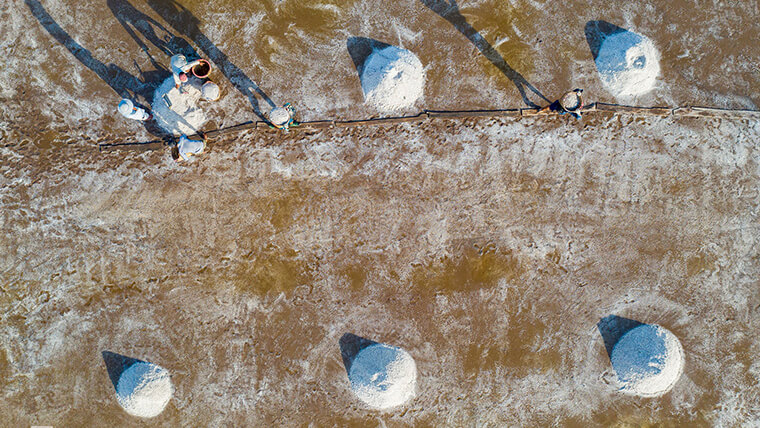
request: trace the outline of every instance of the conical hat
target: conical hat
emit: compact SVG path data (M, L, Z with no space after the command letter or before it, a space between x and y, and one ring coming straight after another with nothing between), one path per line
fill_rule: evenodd
M283 126L289 122L291 118L289 112L285 109L281 107L277 107L272 109L269 115L271 121L274 125L279 126Z
M132 114L133 104L130 100L126 99L122 99L119 104L118 106L118 110L121 114L126 115Z

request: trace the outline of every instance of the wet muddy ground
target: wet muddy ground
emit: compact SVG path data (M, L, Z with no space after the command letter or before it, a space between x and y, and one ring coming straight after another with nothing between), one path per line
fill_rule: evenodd
M269 103L295 102L304 119L367 117L373 114L362 102L356 71L346 48L348 37L369 37L413 49L429 69L423 108L525 107L517 85L470 41L460 19L442 19L434 2L398 2L380 7L376 2L261 2L245 5L187 3L181 14L176 3L111 1L90 5L28 0L4 9L2 51L11 59L2 72L0 119L0 287L0 413L8 426L154 425L337 426L590 426L751 426L760 422L760 344L754 335L760 325L758 121L589 115L580 122L567 118L440 120L411 124L277 134L251 131L215 141L202 161L178 167L165 151L97 153L98 140L152 139L151 130L116 116L121 92L145 94L182 41L214 62L224 98L212 108L215 124L228 125L255 118ZM605 20L648 35L662 51L662 85L638 104L756 108L758 100L757 45L747 41L757 33L757 4L717 5L704 9L683 1L644 6L608 1L579 6L517 2L458 2L461 15L514 71L549 98L571 86L586 87L594 100L615 102L600 85L583 31L589 20ZM597 321L611 314L665 326L680 338L687 358L684 374L671 392L659 399L636 399L617 393ZM371 412L351 394L337 343L344 332L403 347L415 358L419 371L418 396L407 405L391 412ZM163 414L149 421L134 420L119 407L100 352L107 350L161 364L172 372L176 394ZM252 83L260 89L253 101L239 89ZM572 37L556 31L566 21Z

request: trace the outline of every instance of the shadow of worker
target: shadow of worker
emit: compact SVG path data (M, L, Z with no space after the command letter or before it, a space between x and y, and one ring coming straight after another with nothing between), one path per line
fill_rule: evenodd
M360 351L372 345L378 344L379 343L350 333L346 333L339 339L339 345L344 366L348 375L350 376L350 370L353 363Z
M542 93L525 79L520 73L513 69L491 44L488 43L482 35L471 26L460 12L457 5L456 0L420 0L424 5L448 21L460 32L471 41L476 48L514 84L520 93L523 100L529 107L539 107L528 96L528 90L544 101L551 102Z
M135 363L145 363L145 361L125 356L108 351L102 351L102 357L106 366L107 371L114 388L118 390L118 383L122 373Z
M597 327L603 339L608 356L611 358L613 349L622 336L633 329L644 324L638 321L613 315L609 315L598 322Z
M146 0L150 7L158 14L177 32L183 34L196 44L208 59L217 65L222 73L238 91L248 98L256 115L263 120L267 120L261 112L257 96L262 98L272 109L275 105L265 92L238 67L230 61L229 57L214 44L200 29L200 21L186 8L174 0Z
M391 46L389 44L372 39L363 37L349 37L347 40L347 49L358 73L361 76L364 64L373 51L380 50Z
M93 72L113 89L119 97L132 99L150 105L154 89L160 80L148 75L153 73L142 74L146 80L142 81L123 69L113 64L105 64L97 59L86 49L74 40L52 17L44 8L38 0L25 0L25 3L35 17L50 35L66 48L74 57ZM162 138L167 137L166 133L149 121L141 121L143 125L149 133ZM158 70L157 74L167 74Z
M587 22L584 29L585 36L594 60L598 57L602 42L608 37L617 33L626 32L627 30L623 28L602 20L596 20Z

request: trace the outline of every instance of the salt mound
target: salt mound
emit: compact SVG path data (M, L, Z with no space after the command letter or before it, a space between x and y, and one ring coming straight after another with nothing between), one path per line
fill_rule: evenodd
M423 94L425 79L423 67L418 57L408 50L393 46L389 46L379 50L373 50L364 63L360 77L361 83L365 98L365 102L373 106L383 113L390 113L410 108Z
M157 365L145 362L138 362L133 364L124 371L119 378L116 389L118 402L129 415L147 418L155 417L161 413L173 395L174 390L168 371Z
M202 95L201 89L196 84L185 84L181 86L185 93L181 93L179 89L175 87L175 83L172 77L168 77L155 91L152 106L152 110L156 123L164 130L176 136L195 134L207 120L204 112L196 105ZM164 97L169 99L171 107L166 104Z
M613 368L617 375L622 391L644 397L655 397L667 393L677 381L682 373L684 364L684 355L682 347L678 339L669 331L659 326L645 324L634 328L623 335L614 346L610 357Z
M358 398L373 408L386 409L400 405L414 397L415 392L417 372L415 362L407 352L399 348L382 344L374 344L360 351L351 365L349 376L352 389Z
M660 54L650 39L629 31L622 31L610 35L602 40L598 55L595 60L602 81L606 88L617 98L628 99L645 94L653 89L660 71Z

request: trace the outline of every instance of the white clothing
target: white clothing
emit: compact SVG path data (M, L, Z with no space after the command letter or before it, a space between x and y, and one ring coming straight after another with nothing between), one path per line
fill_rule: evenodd
M122 99L118 106L118 110L124 117L135 120L144 121L148 119L150 115L144 108L135 107L131 100L127 99Z
M191 156L196 156L201 154L204 152L206 145L204 141L198 140L191 140L184 135L182 135L177 145L180 158L185 161L189 160Z
M282 107L276 107L270 111L269 117L273 125L280 127L285 126L291 119L291 113L286 109Z
M192 62L188 63L186 57L180 54L178 54L171 57L170 61L170 65L173 77L176 85L181 85L182 83L179 77L179 73L188 73L196 65L200 63L200 60L196 60Z

